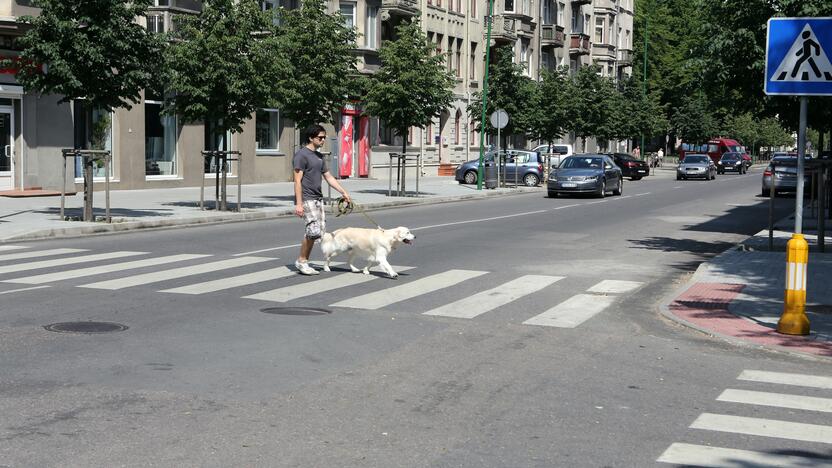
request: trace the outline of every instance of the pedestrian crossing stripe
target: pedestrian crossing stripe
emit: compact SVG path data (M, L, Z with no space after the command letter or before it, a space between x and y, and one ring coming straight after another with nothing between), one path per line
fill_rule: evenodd
M819 458L787 454L744 450L683 443L674 443L659 457L658 462L684 466L693 466L709 468L740 467L771 468L796 467L832 468L832 462Z
M691 424L691 428L750 435L820 443L832 443L832 426L819 425L761 418L707 413L703 413Z
M754 370L743 370L737 379L740 380L774 384L798 386L822 389L832 390L832 377L801 374Z
M459 318L473 318L516 300L524 296L540 290L564 278L560 276L526 275L509 282L452 303L447 304L423 313L423 315L441 316Z
M74 253L86 252L86 249L62 248L58 249L53 249L37 251L32 251L13 253L0 255L0 261L18 260L42 257L56 256Z
M18 250L27 248L27 246L6 245L0 245L0 251Z
M825 82L832 81L832 66L821 44L808 22L801 32L795 39L784 58L773 74L773 81L787 82L791 81L812 82Z

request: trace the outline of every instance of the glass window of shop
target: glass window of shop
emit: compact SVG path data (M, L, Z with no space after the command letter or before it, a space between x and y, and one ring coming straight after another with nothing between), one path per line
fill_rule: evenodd
M112 179L114 175L115 155L113 152L113 114L105 109L98 108L93 110L86 126L86 137L89 144L89 148L93 150L107 150L111 152L111 159L109 175ZM100 161L95 161L93 167L93 176L96 178L105 178L104 160ZM82 158L75 158L75 178L83 178L83 165Z
M176 117L172 115L165 115L161 114L163 103L161 96L156 96L148 94L145 99L144 107L145 115L145 176L172 176L177 174L176 154L177 132L177 124Z
M256 114L256 130L255 134L256 142L256 148L257 152L274 152L279 151L280 117L278 109L261 109Z
M218 122L206 122L204 125L204 149L210 151L232 151L232 134L230 131L222 132L219 128ZM216 174L218 161L213 158L204 158L204 172L207 174ZM226 169L227 173L234 173L234 163L230 162Z

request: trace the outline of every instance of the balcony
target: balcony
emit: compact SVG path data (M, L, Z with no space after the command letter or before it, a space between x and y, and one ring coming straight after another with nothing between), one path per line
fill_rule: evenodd
M381 17L382 21L386 21L394 17L409 18L418 15L420 12L418 0L382 0L381 9Z
M158 10L163 9L191 13L197 13L201 11L203 6L201 0L157 0L154 5L149 6L149 10Z
M516 42L517 38L517 33L516 29L518 21L513 18L508 18L502 15L494 15L491 34L492 45L512 44Z
M593 59L598 59L609 62L617 60L616 48L614 45L605 43L592 43L592 51Z
M541 45L542 48L559 48L564 46L565 42L565 36L564 27L560 25L550 24L541 25L542 30Z
M572 0L573 7L574 6L578 6L590 4L592 3L592 0Z
M619 49L617 52L617 58L618 66L624 66L624 67L632 65L633 57L633 51L625 49Z
M582 33L572 33L570 36L570 46L569 51L570 55L586 55L590 53L590 40L589 35Z

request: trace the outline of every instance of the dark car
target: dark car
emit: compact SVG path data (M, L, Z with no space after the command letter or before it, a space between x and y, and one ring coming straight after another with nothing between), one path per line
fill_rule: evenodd
M537 186L543 178L543 156L531 151L508 150L503 174L501 176L506 182L511 183L517 180L518 184L523 184L530 187ZM474 159L459 165L455 171L455 181L466 184L476 184L477 178L479 159ZM493 165L496 152L490 151L484 155L485 166Z
M550 173L547 184L547 190L549 198L554 198L563 193L589 193L604 197L610 189L614 195L621 195L623 191L623 180L622 171L614 162L610 156L602 154L580 154L565 158L557 168Z
M725 152L717 163L717 174L723 174L727 172L736 172L739 174L743 174L746 172L747 168L744 161L742 153L734 152Z
M650 173L648 164L644 161L637 159L631 155L624 153L611 153L609 155L621 170L624 177L628 177L632 180L638 180L649 175Z

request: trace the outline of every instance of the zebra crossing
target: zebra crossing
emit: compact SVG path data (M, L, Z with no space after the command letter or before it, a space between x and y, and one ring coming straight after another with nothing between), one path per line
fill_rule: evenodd
M553 275L523 275L507 281L479 281L495 272L457 269L422 274L413 266L395 266L397 272L410 272L405 281L386 281L381 274L364 275L340 270L312 278L299 276L293 267L284 265L277 257L233 256L222 258L206 254L180 254L156 256L151 252L119 251L98 253L83 249L63 248L31 250L26 246L3 245L0 253L0 283L33 286L0 293L11 294L62 283L85 289L115 291L144 286L154 288L158 294L186 295L235 294L239 289L240 299L268 302L284 303L329 293L333 299L329 306L348 309L379 310L406 302L418 301L441 292L453 297L455 286L462 285L468 292L474 285L478 290L438 306L434 302L419 311L422 315L452 319L473 319L541 292L567 278ZM530 316L523 317L523 325L563 328L575 328L613 305L619 298L640 288L643 283L618 280L602 280L586 290L544 311L522 311ZM216 273L225 273L223 278L205 278ZM332 263L336 268L344 263Z
M773 410L778 408L800 411L787 413L793 418L803 415L807 417L832 412L832 377L756 370L744 370L736 379L741 383L758 385L767 390L774 386L777 391L767 391L732 388L725 389L715 400L719 402L742 404L752 416L706 412L699 415L688 428L698 431L711 431L718 434L736 434L753 444L761 439L777 441L777 450L750 450L682 442L675 442L662 453L656 462L687 466L712 467L740 466L745 467L817 467L832 468L832 425L783 420L778 417L766 418L766 409ZM806 450L807 444L820 444L820 450ZM797 393L801 391L819 393L824 396L811 396ZM829 421L829 417L820 417L821 422Z

